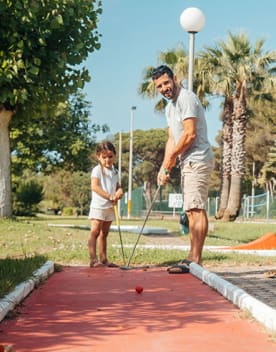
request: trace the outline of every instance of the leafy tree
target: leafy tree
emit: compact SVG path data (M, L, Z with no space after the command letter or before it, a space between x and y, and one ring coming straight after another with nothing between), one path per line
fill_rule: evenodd
M90 173L76 172L75 171L72 175L72 181L71 197L72 205L76 207L80 210L80 215L87 214L89 209L90 202L91 196L91 184Z
M42 114L39 119L29 121L24 124L24 129L21 128L19 119L14 119L11 128L12 174L21 175L24 169L28 169L37 172L49 173L53 172L58 168L74 171L87 171L90 165L89 156L92 148L95 143L95 135L101 128L104 132L109 129L105 125L101 127L90 122L89 115L90 105L84 98L84 96L80 91L71 96L68 102L60 102L55 111Z
M251 117L248 123L248 137L246 141L246 145L248 156L248 161L247 166L248 174L252 176L252 180L255 184L255 187L263 188L261 190L269 192L272 200L276 192L276 143L275 145L276 137L276 118L275 114L276 104L276 93L275 88L271 91L274 98L272 101L256 101L249 100L249 104L253 117ZM255 174L252 175L252 165L255 164Z
M65 207L72 207L79 208L81 214L87 213L89 206L91 196L90 177L90 173L84 172L72 172L61 170L44 178L44 198L46 203L51 205L51 207L58 209L62 209Z
M273 200L275 193L276 195L276 139L274 139L274 144L270 147L267 160L264 164L261 171L261 176L259 182L259 183L265 187L266 191L270 192L271 197ZM276 135L275 133L274 138Z
M266 100L256 101L250 98L248 102L250 112L247 130L246 146L247 160L246 167L247 175L252 176L252 165L255 164L255 177L258 184L265 190L269 190L270 178L271 178L276 176L276 167L273 175L273 161L272 164L271 172L267 172L264 170L271 162L271 152L274 146L276 138L276 117L274 112L276 108L276 92L271 91L273 94L273 101L268 101Z
M21 126L22 130L28 121L40 119L41 115L46 111L49 119L52 115L48 111L56 111L58 103L67 101L69 96L74 93L89 80L88 70L80 66L90 53L100 48L97 26L98 17L101 13L101 3L94 0L84 0L77 2L69 0L50 0L46 2L42 0L21 0L13 1L5 0L0 3L0 151L0 217L12 215L11 196L11 168L9 132L11 121L17 120L17 126Z

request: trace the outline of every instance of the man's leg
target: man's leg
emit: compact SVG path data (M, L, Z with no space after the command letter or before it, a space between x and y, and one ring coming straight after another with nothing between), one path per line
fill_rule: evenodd
M203 247L208 230L208 220L206 212L204 208L208 197L208 188L210 176L213 166L213 162L210 161L206 163L195 163L191 162L182 165L182 172L181 183L185 207L189 220L190 239L191 245L190 252L187 259L201 265L202 261L202 253Z
M200 265L201 265L202 261L202 252L206 236L208 232L208 220L205 209L191 209L186 212L189 219L190 241L190 245L191 245L189 254L187 259Z

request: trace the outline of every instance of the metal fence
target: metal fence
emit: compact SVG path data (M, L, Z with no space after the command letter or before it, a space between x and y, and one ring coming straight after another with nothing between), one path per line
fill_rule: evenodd
M268 221L272 216L273 218L273 212L274 204L273 199L270 199L270 194L271 193L267 192L265 193L253 196L248 196L244 195L242 205L243 213L243 217L247 219L254 218L264 218Z
M269 220L276 220L276 199L273 199L268 192L261 194L253 196L255 197L244 195L242 199L241 208L239 217L241 217L245 220L252 220L256 219ZM160 193L153 205L152 212L152 216L156 215L157 216L164 215L173 216L181 213L182 210L182 206L179 202L179 194L174 194L175 197L172 197L172 194L164 194ZM132 192L132 204L131 217L142 217L146 211L146 203L143 194L143 187L137 188ZM206 206L206 212L209 217L213 217L217 213L219 205L219 197L209 197ZM120 203L120 213L122 218L128 216L127 199L127 193ZM173 203L172 199L175 200L175 204L171 204Z

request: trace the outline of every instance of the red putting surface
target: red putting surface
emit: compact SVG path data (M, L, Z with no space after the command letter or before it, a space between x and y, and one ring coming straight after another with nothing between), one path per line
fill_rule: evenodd
M13 345L16 352L38 351L73 352L158 352L215 351L224 352L276 352L276 343L271 341L268 334L261 325L249 319L237 308L212 289L190 274L168 274L165 268L123 270L116 268L103 268L91 269L87 267L66 267L62 272L53 274L46 282L33 292L22 304L19 315L11 320L4 320L0 325L0 342ZM135 286L142 286L144 290L140 295L135 290Z

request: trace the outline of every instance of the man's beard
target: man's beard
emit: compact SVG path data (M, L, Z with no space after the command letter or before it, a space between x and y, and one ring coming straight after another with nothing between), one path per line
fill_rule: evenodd
M172 89L168 91L168 93L165 92L163 95L166 99L170 100L175 101L177 97L177 90L178 88L176 83L174 81Z

